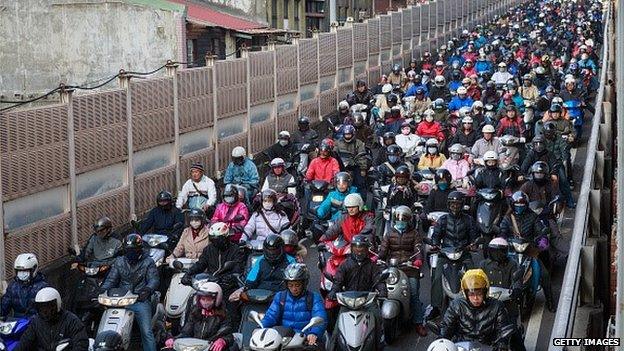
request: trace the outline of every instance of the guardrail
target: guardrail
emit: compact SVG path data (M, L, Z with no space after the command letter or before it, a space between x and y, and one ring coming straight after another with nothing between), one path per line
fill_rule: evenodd
M624 306L624 254L621 253L624 247L624 175L622 167L624 164L624 143L620 141L617 148L617 164L618 168L617 177L617 218L619 219L617 223L617 247L620 253L616 253L617 257L616 265L617 269L616 301L615 330L615 337L624 338L624 312L622 306ZM624 60L621 59L624 55L624 1L617 1L616 26L615 38L616 46L615 57L621 58L616 61L615 72L616 70L616 110L620 115L624 110ZM618 137L624 136L624 121L618 118L617 125L617 133Z
M607 74L611 47L610 43L609 30L612 17L612 6L610 3L604 14L604 25L603 46L600 85L596 99L596 109L592 121L591 134L587 146L587 156L575 214L573 229L569 253L556 315L551 334L551 344L548 351L565 351L565 346L554 346L552 340L556 338L567 338L572 337L579 298L583 269L590 268L581 265L582 252L588 236L592 205L590 198L591 193L595 188L596 175L605 168L599 166L604 163L604 152L599 152L599 145L601 133L600 127L605 116L605 109L603 105L605 98L605 90L607 83ZM607 119L611 117L611 112L609 108ZM601 183L604 177L600 174ZM599 206L592 210L599 210Z

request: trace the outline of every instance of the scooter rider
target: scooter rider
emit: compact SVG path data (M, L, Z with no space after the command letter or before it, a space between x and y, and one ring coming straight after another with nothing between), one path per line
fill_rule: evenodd
M324 139L319 146L319 157L313 158L308 167L305 178L306 181L310 182L314 180L324 180L331 183L335 176L340 170L340 166L338 160L331 156L334 148L334 143L332 139Z
M433 231L432 240L435 246L457 248L468 247L477 238L478 234L477 228L472 217L468 214L463 212L464 200L464 194L457 191L452 191L448 196L447 202L449 213L443 216L437 221ZM438 258L438 263L433 277L431 289L431 303L433 307L432 316L438 315L443 303L444 294L442 284L443 266L447 264L447 260L442 254ZM465 266L470 267L474 266L472 257L470 253L464 252L462 259Z
M337 222L341 215L341 210L343 206L343 202L347 195L354 193L357 193L357 188L351 185L352 183L352 179L350 174L346 172L338 172L335 177L335 190L331 191L328 195L318 207L316 210L316 214L319 219L329 219Z
M271 170L267 175L261 190L271 189L275 191L279 194L284 194L288 193L296 196L296 181L294 177L285 170L285 163L284 159L280 158L273 158L270 163Z
M448 196L455 190L452 186L452 174L446 169L439 169L435 171L434 180L436 184L435 188L431 190L426 203L423 209L423 217L432 212L439 211L448 212Z
M278 141L267 149L264 153L269 160L273 160L277 158L290 162L293 160L294 156L298 150L294 142L291 141L291 136L289 131L283 130L278 133Z
M216 203L217 199L217 194L214 181L205 175L205 170L203 164L195 163L190 168L190 178L186 181L178 195L176 201L176 207L181 210L185 205L190 209L195 208L205 210Z
M468 148L472 148L475 143L479 140L480 134L477 130L473 128L474 123L473 118L469 116L462 117L461 123L462 125L460 130L458 130L451 140L450 143L451 145L458 144L462 145Z
M503 179L503 173L498 166L498 160L499 158L496 152L492 151L489 151L484 154L483 160L486 167L480 171L475 178L475 185L477 189L491 188L494 189L503 190L504 186Z
M440 153L440 146L438 142L435 138L430 138L425 144L426 149L425 153L419 160L417 168L420 170L427 169L436 169L441 167L446 160L445 154Z
M176 246L169 257L166 258L168 263L176 258L183 257L194 259L199 258L204 248L208 245L209 241L208 235L209 229L206 225L206 220L204 212L198 209L192 209L188 217L189 219L189 227L185 228Z
M152 259L144 252L143 241L140 235L136 234L130 234L125 238L124 243L125 255L117 258L112 265L111 269L100 289L103 293L112 288L123 288L133 292L139 296L137 302L126 307L135 313L135 317L140 331L143 350L150 351L156 351L156 343L152 328L152 307L150 299L152 295L159 287L159 278L158 271Z
M243 200L245 199L240 199L238 189L233 185L229 184L225 186L223 194L223 202L218 205L211 219L212 223L222 222L227 223L231 233L229 237L230 240L237 243L241 237L244 229L250 218L249 211Z
M402 205L412 207L417 199L417 194L411 183L411 172L407 166L399 166L396 170L394 181L390 186L388 191L387 206L389 208Z
M363 189L365 186L365 177L369 166L365 157L360 157L366 153L365 143L355 138L355 127L351 125L346 125L344 128L344 133L342 138L336 142L336 150L342 159L344 170L352 173L354 177L354 183L359 189Z
M232 160L227 167L224 176L224 183L229 184L240 185L246 188L247 192L247 199L249 203L258 187L259 183L259 177L257 168L253 161L247 157L246 150L241 146L237 146L232 151Z
M565 164L566 160L570 157L569 150L564 140L557 134L555 126L551 120L544 125L544 133L546 149L556 157L561 164ZM559 186L562 194L566 201L566 206L572 209L576 207L576 204L572 195L569 182L564 167L558 167L557 171L559 180Z
M516 191L511 198L511 209L508 213L502 220L500 224L500 236L504 238L517 237L522 237L534 244L527 250L527 254L536 259L539 264L538 268L535 264L534 270L540 271L538 275L537 271L533 273L541 277L541 285L544 290L546 305L549 311L554 312L556 309L549 273L543 263L538 257L540 253L548 250L550 244L548 236L548 229L543 226L542 222L538 220L538 216L533 211L529 209L529 197L521 191Z
M322 241L328 241L336 239L340 234L347 242L351 242L356 235L365 235L370 241L374 230L373 215L369 212L363 212L364 202L358 193L353 193L346 196L343 204L346 209L347 213L342 215L335 222L319 240Z
M376 168L380 176L379 181L381 185L385 185L390 184L395 174L398 167L403 166L408 166L403 160L403 151L400 146L396 145L391 145L387 147L387 160Z
M483 158L485 154L489 151L493 151L497 154L499 153L502 147L500 140L496 137L494 137L495 129L491 124L485 124L482 129L483 137L477 140L473 146L472 145L471 153L474 159L479 159Z
M504 350L508 347L509 339L507 335L511 334L515 327L508 319L507 312L502 302L488 297L489 283L487 276L481 269L471 269L464 274L461 281L461 286L465 297L458 298L452 301L445 313L441 326L441 337L457 341L472 340Z
M273 234L279 234L282 230L287 228L290 224L288 217L284 212L276 208L277 200L277 194L273 189L269 189L262 191L261 196L262 205L251 216L244 229L244 231L240 240L241 242L253 239L263 241L269 236Z
M385 260L392 258L396 259L400 262L410 261L411 266L407 267L401 268L408 277L410 290L410 299L411 321L417 333L423 337L427 335L427 331L423 323L423 317L424 313L423 306L419 296L419 275L423 262L422 234L418 230L409 207L405 206L399 206L393 210L392 224L392 228L383 238L379 250L379 258Z
M263 255L255 263L250 270L246 278L244 290L253 289L264 289L276 292L284 289L283 273L288 265L296 262L294 258L284 253L284 240L278 235L272 234L267 237L263 244Z
M107 217L100 217L93 226L94 232L89 239L84 249L78 259L83 262L87 262L96 261L104 263L112 263L119 254L122 246L122 244L120 240L116 238L112 230L112 221Z
M537 161L531 166L530 171L531 177L521 186L520 191L525 192L531 201L540 201L544 204L548 203L553 199L560 194L557 182L552 178L549 166L545 161ZM547 212L543 213L551 215L550 212L550 207L543 209Z
M292 138L293 143L300 146L307 143L307 144L314 145L319 136L317 131L310 128L310 121L309 117L305 116L301 116L298 120L298 129L293 133Z
M221 287L218 283L212 282L208 282L202 285L200 290L196 290L194 298L194 303L190 312L189 317L180 332L175 338L197 338L212 341L210 351L238 350L232 332L233 328L224 308L222 303L223 299L223 292ZM174 340L171 336L165 343L166 348L172 349L174 344Z
M55 288L47 287L40 290L36 295L34 302L37 314L32 317L29 326L21 337L18 346L13 350L18 351L42 351L53 350L61 340L68 340L68 346L63 350L72 351L83 351L89 349L89 342L85 328L81 320L74 314L66 310L62 309L62 301L59 293Z
M12 314L16 318L31 316L36 313L34 301L38 292L49 285L42 273L38 271L38 261L36 255L32 253L21 253L15 260L14 264L15 276L9 283L5 293L1 299L1 307L0 316L7 317Z
M464 148L462 144L453 144L449 149L450 158L445 161L441 167L441 169L445 169L449 171L452 177L452 181L461 181L465 179L467 175L470 170L470 165L468 161L464 158Z
M262 320L263 327L268 328L275 326L283 326L292 329L298 333L308 324L313 317L320 317L326 322L321 325L315 326L306 331L306 344L310 346L322 344L328 318L324 307L324 303L319 293L307 290L310 275L307 266L302 263L292 263L285 268L283 278L286 289L276 293L270 306L266 312Z
M170 192L163 190L156 197L157 206L151 209L145 219L141 222L140 233L149 233L164 234L176 239L177 241L184 226L184 215L177 207L173 206L173 197Z

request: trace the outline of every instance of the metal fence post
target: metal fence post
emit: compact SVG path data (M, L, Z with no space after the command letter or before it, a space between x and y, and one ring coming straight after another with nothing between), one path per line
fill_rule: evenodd
M170 59L166 66L166 75L172 77L173 87L173 101L174 123L174 141L173 158L175 161L175 179L176 189L181 188L180 161L180 127L179 104L179 89L177 73L178 64L174 64Z
M129 217L132 219L136 219L135 208L135 195L134 178L133 155L134 151L133 142L133 133L132 96L130 85L130 80L132 76L129 75L122 69L118 78L119 87L126 89L126 99L127 145L128 162L127 167L127 177L129 192Z
M252 150L251 145L251 88L250 75L251 66L249 56L249 49L244 45L241 49L241 58L245 59L246 71L246 82L247 87L246 89L247 111L245 121L245 129L247 133L247 150L250 155Z
M617 118L617 136L620 140L617 144L617 216L617 245L619 252L616 263L617 271L616 306L616 331L615 336L619 338L624 338L624 254L621 253L624 248L624 154L624 143L621 139L624 135L624 122L621 118ZM620 59L624 56L624 43L622 39L624 35L624 5L622 0L616 1L617 11L616 18L617 20L615 34L611 37L620 39L615 41L616 49L615 57L621 57L616 61L616 95L618 98L616 102L616 111L621 114L624 110L624 60ZM604 40L609 40L605 36Z
M67 128L68 150L68 160L70 181L69 184L69 199L71 222L71 244L77 253L80 252L80 248L78 240L77 217L76 175L76 165L75 142L74 120L73 111L73 89L66 89L62 88L60 96L61 102L67 104Z

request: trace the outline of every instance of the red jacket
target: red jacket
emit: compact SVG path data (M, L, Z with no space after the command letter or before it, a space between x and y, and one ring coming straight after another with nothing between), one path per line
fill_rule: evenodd
M510 120L510 119L506 117L500 118L496 134L499 137L506 134L511 134L521 138L525 130L523 120L520 116L516 116L516 118Z
M478 86L474 85L471 85L467 90L467 95L472 98L473 101L476 101L481 99L481 91Z
M474 66L470 67L464 66L461 70L465 77L468 77L477 76L477 72L475 67Z
M310 163L308 167L305 178L307 181L318 180L324 180L330 183L332 182L334 177L340 170L338 161L334 157L329 157L325 159L320 157L315 157Z
M417 128L417 135L424 137L436 137L440 141L444 140L444 134L442 133L440 124L436 121L431 122L424 121L420 122Z

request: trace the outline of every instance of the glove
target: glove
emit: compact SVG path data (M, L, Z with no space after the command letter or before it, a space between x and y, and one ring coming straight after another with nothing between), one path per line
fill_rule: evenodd
M546 236L542 236L537 240L537 244L538 248L540 251L544 251L548 249L549 247L549 242L547 237Z
M151 289L147 288L142 288L138 293L138 301L144 301L148 300L152 292L151 293Z
M186 274L181 278L181 284L188 286L191 286L192 284L192 277L190 275Z
M416 269L420 269L422 267L423 263L424 262L420 259L417 259L413 261L412 264Z
M210 348L210 351L222 351L226 346L226 341L222 338L220 338L213 342Z
M168 348L173 348L174 344L174 339L172 338L170 338L165 341L165 347Z

